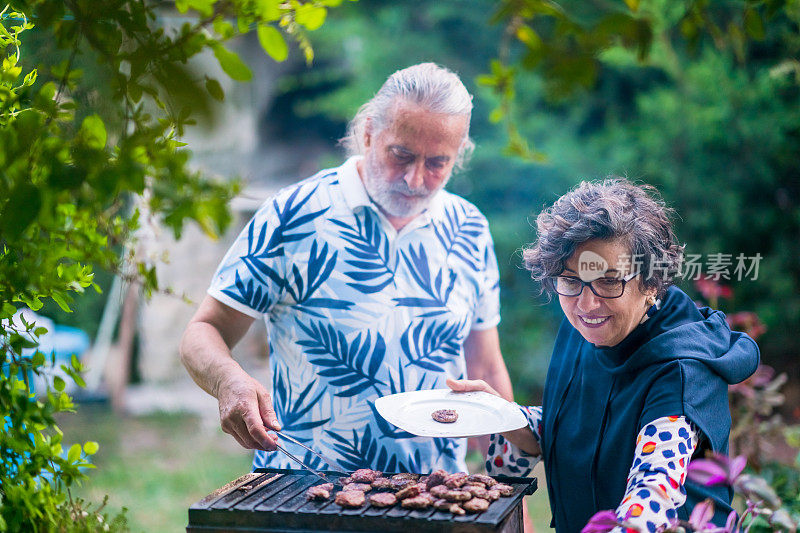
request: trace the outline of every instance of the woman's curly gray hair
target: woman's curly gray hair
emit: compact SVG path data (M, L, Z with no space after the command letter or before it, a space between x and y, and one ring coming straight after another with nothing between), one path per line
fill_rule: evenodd
M635 184L625 178L610 178L602 181L583 182L561 197L551 206L538 215L536 222L538 238L533 244L523 250L523 260L533 279L542 282L542 290L553 291L552 279L563 272L567 260L572 256L579 245L589 240L622 240L631 255L632 262L639 266L643 290L654 289L661 298L679 271L683 258L683 246L678 244L670 219L674 211L667 207L657 190L652 186Z

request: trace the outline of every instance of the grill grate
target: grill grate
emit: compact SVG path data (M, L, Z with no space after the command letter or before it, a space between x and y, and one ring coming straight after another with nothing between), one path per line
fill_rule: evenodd
M305 494L308 488L323 481L304 470L276 469L257 469L221 487L190 507L187 533L234 531L262 532L273 531L368 531L397 532L413 530L417 533L449 531L469 532L492 531L521 531L521 505L523 496L531 494L537 489L537 479L497 476L498 480L514 487L514 496L502 498L492 503L485 513L457 516L436 509L408 510L397 505L390 508L376 508L368 504L356 509L344 509L333 503L333 498L340 488L337 484L329 501L308 501ZM333 481L344 475L334 472L324 472Z

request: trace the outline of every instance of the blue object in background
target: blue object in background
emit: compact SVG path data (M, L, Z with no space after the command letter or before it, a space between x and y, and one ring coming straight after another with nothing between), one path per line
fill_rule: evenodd
M52 338L50 342L55 358L56 366L61 362L68 362L71 358L73 354L80 356L87 351L90 345L90 340L88 334L82 330L78 328L67 326L55 325L52 333ZM49 331L47 335L51 335Z
M54 366L45 365L42 369L49 382L56 373L64 378L68 388L72 381L60 368L60 364L68 364L73 355L81 356L90 346L90 337L82 330L74 327L57 325L48 319L36 315L26 310L25 317L28 322L36 322L37 326L45 327L49 331L38 338L39 348L25 350L22 355L23 360L30 361L31 357L38 351L44 353L48 362L50 353L54 355ZM18 370L18 380L24 380L27 373L31 401L35 398L37 380L43 386L45 378L35 375L29 367L27 370ZM8 375L10 368L10 364L6 363L1 366L3 374ZM3 429L4 433L11 422L9 417L4 417ZM24 457L16 457L17 467L24 461ZM50 479L50 474L42 473L42 479ZM46 394L46 389L41 391Z

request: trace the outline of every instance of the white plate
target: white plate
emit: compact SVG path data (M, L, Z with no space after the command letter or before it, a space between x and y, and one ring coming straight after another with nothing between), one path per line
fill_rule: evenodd
M388 422L414 435L429 437L471 437L514 430L527 425L527 419L516 405L494 395L480 391L461 393L456 393L448 389L435 389L401 393L378 398L375 402L376 409ZM453 423L441 423L432 419L431 413L440 409L456 409L459 418Z

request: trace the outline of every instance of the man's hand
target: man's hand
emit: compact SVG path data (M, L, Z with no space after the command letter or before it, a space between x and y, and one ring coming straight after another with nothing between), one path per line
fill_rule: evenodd
M246 332L254 319L227 306L207 295L186 329L180 347L182 361L196 383L219 401L221 428L231 435L246 449L276 450L277 437L268 433L269 429L278 431L280 429L270 396L263 385L246 373L232 357L230 351Z
M268 428L277 431L281 429L272 405L271 397L265 388L253 378L243 373L243 375L229 378L222 381L217 389L221 426L224 431L234 437L241 446L250 449L261 449L269 451L275 451L277 442L277 435L268 433Z

